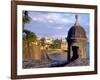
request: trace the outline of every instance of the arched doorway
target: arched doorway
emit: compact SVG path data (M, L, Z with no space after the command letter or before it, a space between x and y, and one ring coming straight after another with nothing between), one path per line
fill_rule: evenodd
M73 54L71 61L72 61L76 60L79 56L79 47L77 46L72 46L72 50Z

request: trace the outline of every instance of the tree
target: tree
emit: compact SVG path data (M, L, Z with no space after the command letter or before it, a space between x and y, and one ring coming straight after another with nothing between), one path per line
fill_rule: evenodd
M50 48L54 49L58 49L61 48L61 44L62 40L56 39L54 41L53 39L53 44L50 45Z
M30 22L31 20L31 19L28 15L28 11L23 11L23 30L24 32L24 28L25 24Z
M28 30L24 30L24 31L26 34L27 35L23 38L29 42L36 42L37 41L37 37L35 33Z
M26 24L24 23L29 23L30 21L30 17L28 15L28 11L23 11L23 23Z
M45 44L45 38L41 38L40 41L40 43L43 47Z

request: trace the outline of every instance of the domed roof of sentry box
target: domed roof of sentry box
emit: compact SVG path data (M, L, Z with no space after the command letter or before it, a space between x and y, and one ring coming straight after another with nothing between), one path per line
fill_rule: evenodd
M75 15L76 21L74 25L74 26L71 27L68 33L67 39L75 39L82 38L86 38L86 33L84 29L83 29L79 23L79 16L77 14Z

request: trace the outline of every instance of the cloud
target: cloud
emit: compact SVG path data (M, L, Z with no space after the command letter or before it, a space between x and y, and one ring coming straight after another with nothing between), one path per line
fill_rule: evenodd
M49 23L54 23L54 21L52 20L48 20Z
M56 29L60 30L64 28L62 27L56 27Z
M58 24L63 24L72 23L73 20L71 20L68 18L66 17L72 17L72 15L69 15L64 13L64 15L60 13L55 13L41 12L29 12L29 16L31 17L33 21L37 21L43 23L41 22L45 23Z

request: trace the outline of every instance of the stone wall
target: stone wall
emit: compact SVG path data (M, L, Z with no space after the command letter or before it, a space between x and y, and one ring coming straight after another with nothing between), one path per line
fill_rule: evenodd
M38 59L38 61L41 60L41 48L40 50L41 47L35 44L30 43L27 41L23 41L23 59L25 60L29 60L29 59L37 61Z

